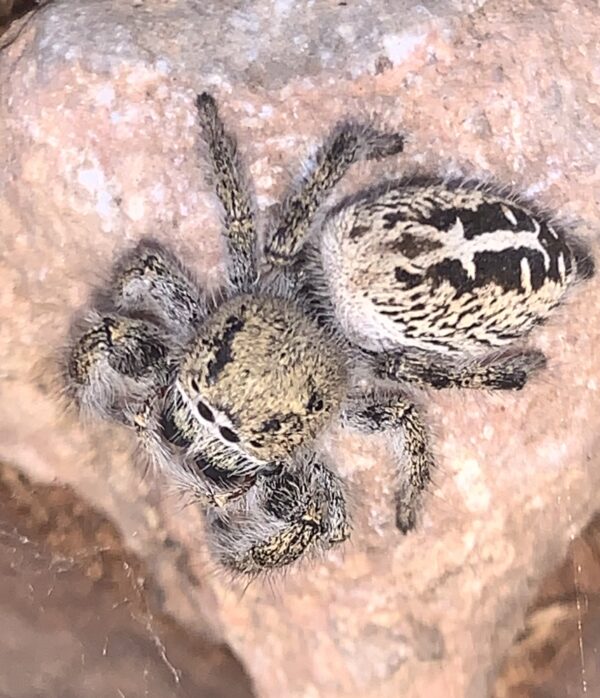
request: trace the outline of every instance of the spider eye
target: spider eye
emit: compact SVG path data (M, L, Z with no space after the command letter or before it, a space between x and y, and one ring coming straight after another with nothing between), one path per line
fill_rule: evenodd
M203 419L210 422L214 422L215 418L213 413L211 409L203 401L198 401L196 405L198 412Z
M194 391L196 392L200 392L200 389L197 380L194 378L193 377L190 381L191 386Z
M232 430L227 427L219 427L219 431L222 437L227 441L232 443L236 443L240 441L239 437Z
M278 432L281 428L281 423L279 419L274 417L264 422L263 422L261 431L266 432Z
M309 412L319 412L324 408L324 403L321 397L316 393L312 393L307 404L307 409L308 407Z

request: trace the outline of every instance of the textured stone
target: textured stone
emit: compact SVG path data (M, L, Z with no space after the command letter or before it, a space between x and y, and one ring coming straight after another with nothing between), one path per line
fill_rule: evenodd
M569 546L566 557L558 568L552 571L542 582L535 599L527 614L525 626L505 659L494 686L493 698L573 698L586 694L595 695L600 684L600 664L597 659L600 646L600 514L596 514L591 522Z
M227 639L245 661L261 696L432 696L482 698L499 660L511 641L538 580L563 554L568 542L600 504L598 454L598 279L586 285L532 342L549 353L550 369L518 395L442 393L421 395L435 432L439 464L420 529L405 539L393 528L391 459L382 441L333 432L325 440L355 492L357 511L353 539L345 549L269 585L253 584L243 594L215 573L202 544L200 513L160 494L159 485L132 467L128 435L102 425L85 426L60 411L50 378L53 352L64 340L72 317L121 249L147 233L168 242L210 287L224 274L218 215L199 162L192 96L203 88L213 90L238 137L263 209L277 200L301 161L334 122L348 114L374 113L411 136L403 158L354 173L340 190L349 191L378 174L420 170L495 178L526 192L564 217L579 217L581 230L596 247L600 182L599 17L593 0L425 4L292 2L212 3L147 0L142 3L71 1L51 3L12 34L0 56L0 220L0 455L39 479L66 481L109 513L163 587L165 608L186 624Z

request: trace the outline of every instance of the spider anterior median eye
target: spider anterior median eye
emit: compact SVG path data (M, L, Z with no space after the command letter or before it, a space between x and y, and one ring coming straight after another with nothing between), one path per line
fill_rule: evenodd
M207 421L212 422L216 421L214 415L211 409L203 401L198 401L196 406L199 413L201 417Z
M229 442L236 443L240 441L239 437L232 430L227 427L219 427L219 431L221 435L225 440Z

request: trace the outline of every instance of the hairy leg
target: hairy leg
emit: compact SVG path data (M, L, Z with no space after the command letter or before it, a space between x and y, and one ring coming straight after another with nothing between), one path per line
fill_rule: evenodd
M214 98L207 93L202 93L196 100L201 131L208 149L208 155L217 195L224 209L225 233L231 258L231 280L235 288L244 290L253 284L257 275L256 248L256 228L253 206L246 179L238 157L235 139L226 130L220 118Z
M400 153L403 148L404 138L399 134L381 132L370 125L347 122L338 125L318 150L308 170L302 179L299 186L286 197L280 208L275 228L267 237L265 248L266 261L273 267L287 266L293 263L305 243L316 212L353 163L362 160L379 159Z
M259 476L255 487L244 497L219 510L212 509L207 512L207 529L211 546L217 561L232 573L254 577L289 565L316 550L329 548L346 540L351 533L341 481L327 467L311 458L292 464L269 476Z
M374 395L354 397L346 407L343 414L343 421L350 427L365 433L373 433L384 432L391 436L394 450L398 460L398 489L396 495L396 525L404 534L414 528L423 490L430 481L430 473L434 465L426 428L416 406L401 395Z
M117 263L113 274L109 292L109 302L120 314L138 316L150 316L177 338L185 341L194 333L199 322L206 312L205 301L193 277L172 254L155 241L143 240Z
M87 319L66 357L65 376L68 392L83 412L120 422L127 422L126 411L134 404L141 404L159 389L168 384L172 368L167 337L162 328L150 322L128 318L112 314L101 315L94 312Z
M397 352L377 354L372 358L374 374L381 378L395 380L437 389L456 387L469 389L518 390L522 389L532 374L546 367L546 358L542 352L535 350L526 350L508 354L461 361L431 352L409 349Z

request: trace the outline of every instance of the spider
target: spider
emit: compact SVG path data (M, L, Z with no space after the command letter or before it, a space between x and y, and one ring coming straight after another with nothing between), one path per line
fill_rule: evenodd
M594 266L584 246L533 206L494 188L428 178L385 181L328 207L323 205L354 162L392 157L403 151L403 135L350 120L337 125L323 142L297 185L287 194L259 244L254 204L233 137L226 129L212 95L198 95L196 105L210 175L221 206L229 258L229 279L216 299L202 290L190 272L162 245L145 239L116 264L112 279L82 323L76 324L65 371L70 394L83 411L132 427L154 463L177 487L204 505L208 541L217 560L229 570L251 576L284 567L306 555L342 543L352 532L345 485L317 446L319 435L336 419L349 429L389 435L397 468L396 525L405 534L415 526L421 498L434 464L424 419L405 391L405 385L518 390L546 361L541 351L511 346L547 318L577 280L590 277Z

